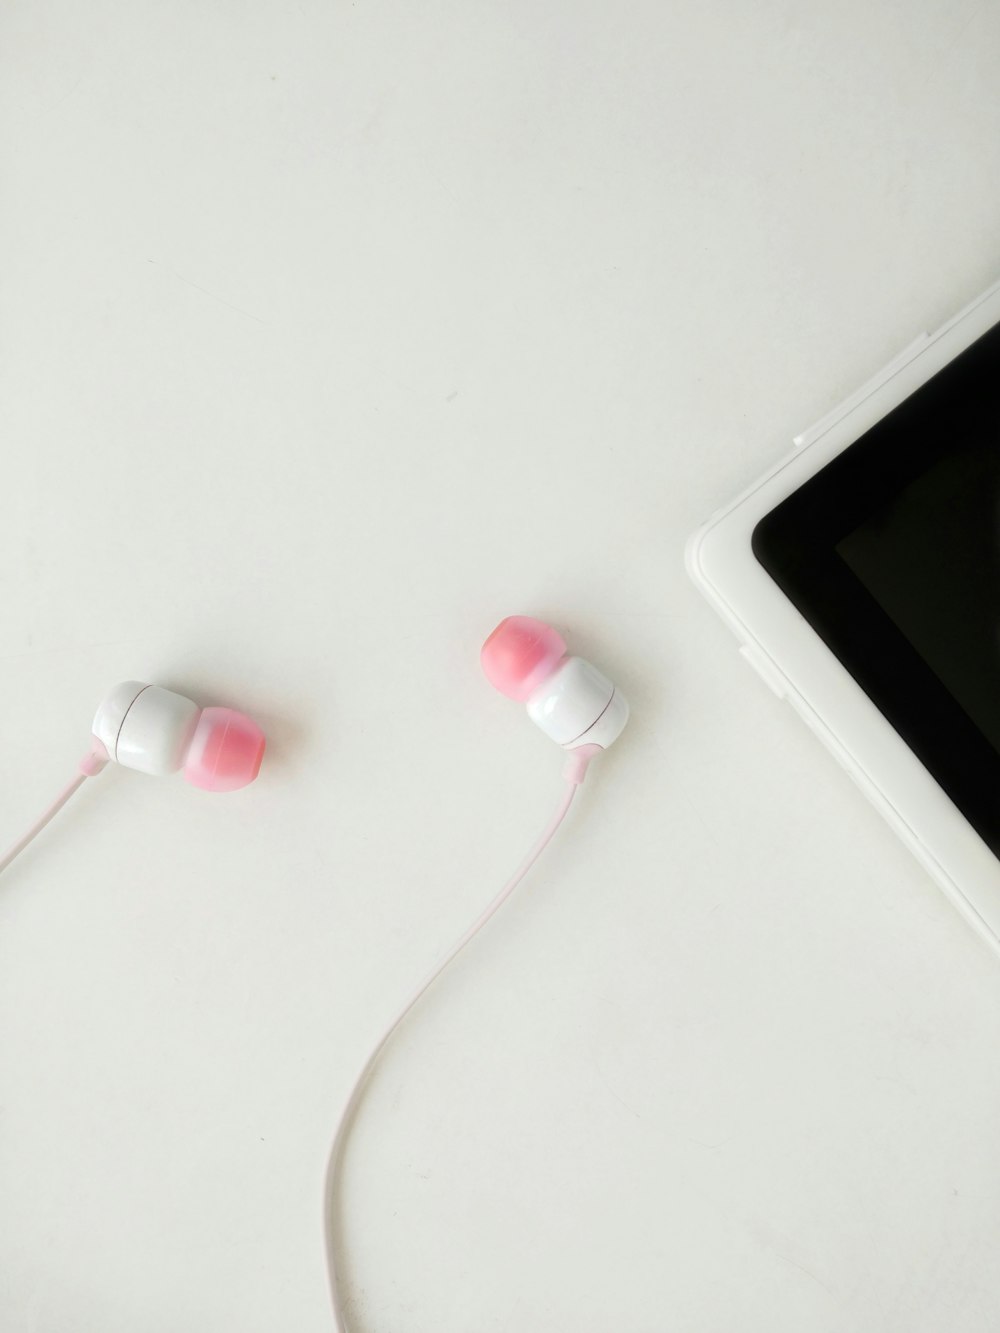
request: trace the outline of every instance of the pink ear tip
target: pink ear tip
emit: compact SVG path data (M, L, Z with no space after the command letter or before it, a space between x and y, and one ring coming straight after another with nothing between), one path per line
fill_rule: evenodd
M202 710L184 768L184 777L194 785L210 791L234 791L247 785L258 776L265 748L265 738L261 729L250 717L229 708L213 707Z
M507 696L524 702L566 654L566 646L560 635L545 623L529 617L513 616L502 621L490 635L481 649L481 661L484 672L494 687Z

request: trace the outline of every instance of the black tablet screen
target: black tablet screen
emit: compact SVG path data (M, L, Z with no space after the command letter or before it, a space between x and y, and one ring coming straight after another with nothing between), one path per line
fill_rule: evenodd
M1000 585L1000 439L992 443L957 445L926 472L905 486L894 500L836 545L836 550L989 741L1000 752L1000 620L996 595Z
M752 535L754 554L894 726L996 854L1000 857L1000 324L977 341L765 517Z

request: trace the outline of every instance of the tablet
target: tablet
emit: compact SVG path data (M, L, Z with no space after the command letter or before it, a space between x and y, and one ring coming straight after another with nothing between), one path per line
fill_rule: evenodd
M860 391L795 441L794 448L774 469L700 528L687 545L687 566L694 580L737 634L743 654L776 693L797 710L983 936L1000 950L1000 282L933 334L923 334Z

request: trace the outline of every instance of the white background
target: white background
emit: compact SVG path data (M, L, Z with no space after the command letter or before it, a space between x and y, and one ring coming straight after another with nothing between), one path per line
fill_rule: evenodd
M942 1333L1000 1326L1000 969L811 735L755 678L682 571L686 534L783 452L790 437L1000 273L1000 8L968 0L706 3L702 0L339 0L7 2L0 13L2 433L2 826L11 840L73 771L96 702L117 679L144 678L257 714L271 743L259 782L229 798L109 768L4 878L0 895L0 1319L4 1333L319 1333L329 1327L320 1236L321 1176L333 1119L368 1044L397 1003L494 891L557 800L561 757L478 673L479 641L507 613L549 617L628 694L634 721L589 779L565 836L512 904L415 1015L372 1083L347 1158L347 1260L357 1333Z

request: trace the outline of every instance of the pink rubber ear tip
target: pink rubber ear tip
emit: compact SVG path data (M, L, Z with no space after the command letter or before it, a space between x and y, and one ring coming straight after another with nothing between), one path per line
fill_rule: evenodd
M566 654L566 646L560 635L545 623L529 617L513 616L502 621L487 639L481 651L481 663L487 678L504 695L523 702L554 669Z
M250 717L229 708L210 707L202 711L189 748L183 772L187 781L205 790L220 792L238 790L253 781L259 773L265 747L265 737L259 726Z

